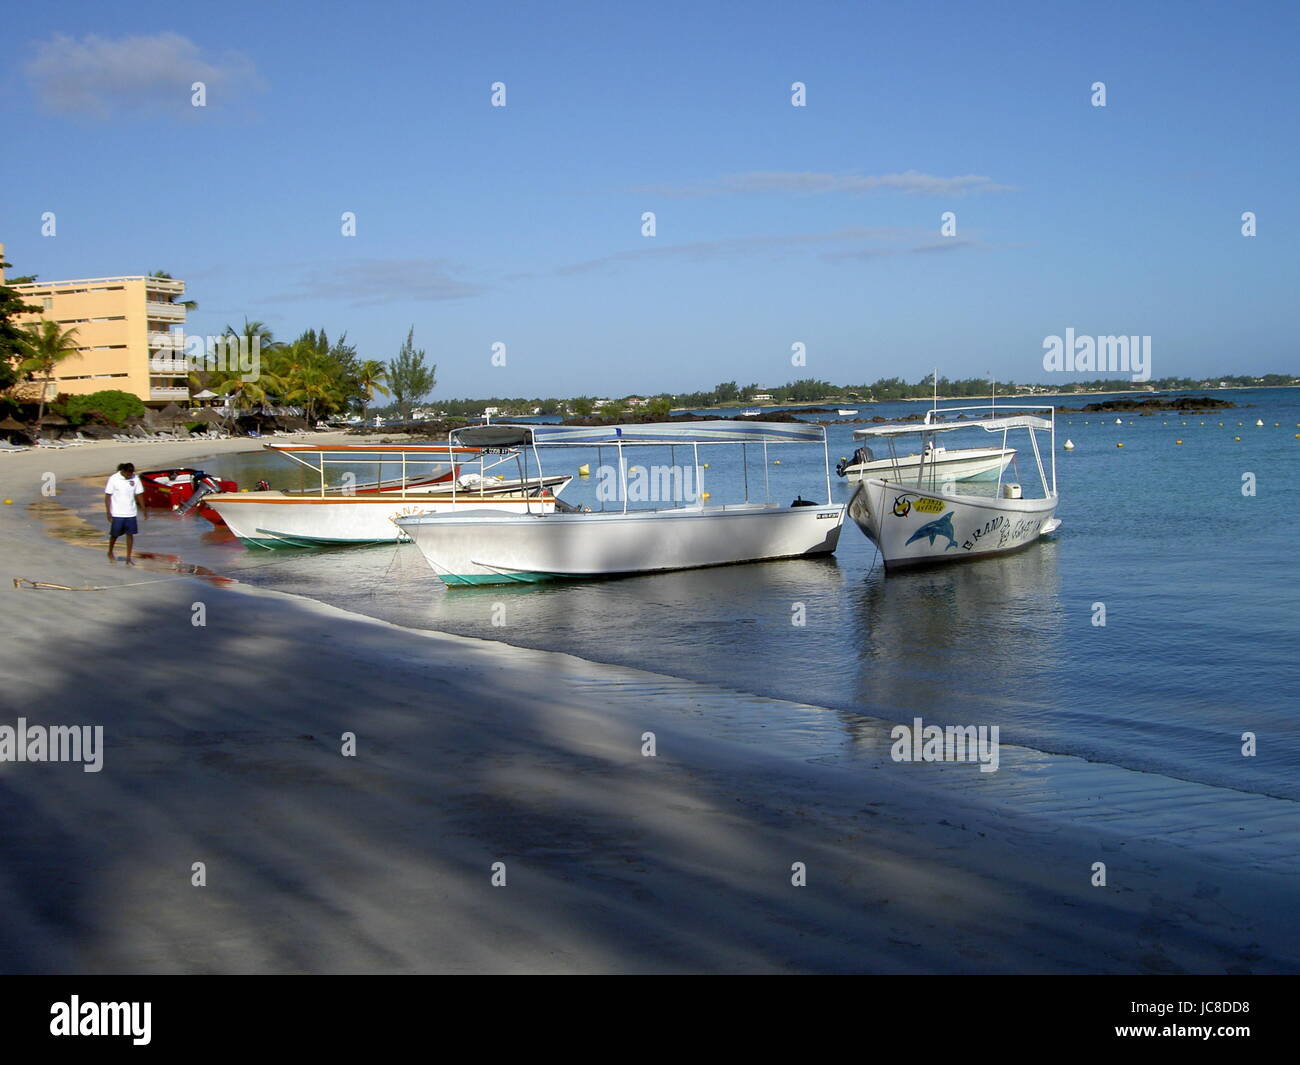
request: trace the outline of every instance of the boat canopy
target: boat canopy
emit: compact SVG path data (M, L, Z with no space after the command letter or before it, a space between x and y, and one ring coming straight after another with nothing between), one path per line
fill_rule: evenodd
M717 443L822 443L825 438L824 426L806 423L747 423L725 420L703 420L691 422L649 423L606 426L573 426L546 424L496 424L467 427L453 431L452 435L460 444L476 447L494 447L564 445L702 444Z
M1050 430L1054 427L1050 420L1038 416L1021 414L1002 417L964 420L948 422L929 422L903 425L897 424L881 425L855 430L853 435L860 437L889 437L913 434L925 434L975 428L981 428L990 433L1019 428Z
M272 452L303 454L332 454L347 455L352 454L403 453L412 455L433 454L445 456L453 451L468 452L476 450L472 448L451 448L445 443L436 444L364 445L313 445L266 443L264 449Z

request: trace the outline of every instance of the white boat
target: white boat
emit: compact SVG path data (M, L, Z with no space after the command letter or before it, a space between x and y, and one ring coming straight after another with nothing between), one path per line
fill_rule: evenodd
M446 445L424 446L267 446L312 471L319 486L301 491L258 491L204 495L202 502L216 510L230 531L249 547L269 548L334 546L391 543L408 539L395 522L398 517L462 511L531 513L554 510L557 496L572 480L571 475L511 479L487 474L503 461L475 448L450 448ZM399 475L354 484L355 469L374 466L381 475L386 467L398 467ZM344 483L329 483L332 468L345 467ZM462 465L478 458L478 471L466 471Z
M857 409L837 409L837 415L843 417L853 416L858 414Z
M746 409L740 412L740 417L758 417L762 413L760 409L754 408Z
M834 553L845 513L844 504L818 504L799 498L789 505L748 500L748 447L762 445L764 485L768 485L768 445L820 442L823 450L826 498L831 496L824 427L807 424L743 424L721 420L674 424L648 424L600 427L505 425L463 428L452 435L460 444L530 448L540 465L539 447L613 448L618 463L600 467L620 491L612 509L597 512L561 504L548 512L536 507L524 514L472 511L399 517L396 522L415 543L439 578L450 586L526 583L646 573ZM690 448L693 465L676 483L690 483L691 491L654 509L630 509L629 471L679 470L683 467L628 467L626 448ZM722 444L741 445L746 489L744 503L709 504L698 449Z
M890 474L867 477L860 482L848 505L848 514L879 549L887 571L1001 554L1024 548L1058 529L1055 460L1054 408L1031 408L1047 415L1024 413L998 416L992 407L962 407L931 410L924 425L879 425L863 432L887 441L896 459L896 439L910 434L922 437L921 462L907 467L900 462ZM1041 497L1024 498L1021 485L1003 481L1000 472L995 485L964 485L960 494L951 480L933 477L927 455L934 455L933 440L939 435L963 429L980 429L989 433L1002 433L1003 450L1010 430L1027 431L1042 485ZM1038 431L1050 433L1050 477L1044 466L1037 436ZM991 415L970 420L947 420L951 414L983 411Z
M932 444L922 453L915 452L878 459L868 446L859 447L852 458L837 465L836 472L852 481L868 477L918 471L924 463L930 480L937 485L950 481L961 481L999 477L1017 454L1013 448L972 448L950 449ZM853 431L855 437L864 438L877 435L870 428Z

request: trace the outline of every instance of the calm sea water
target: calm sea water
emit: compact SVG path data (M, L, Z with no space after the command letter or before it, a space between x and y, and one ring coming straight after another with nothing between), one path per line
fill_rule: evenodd
M1001 741L1206 783L1300 800L1300 707L1296 687L1300 509L1300 389L1220 392L1240 409L1198 417L1058 415L1058 459L1062 528L1055 538L1013 556L886 578L871 545L847 519L834 559L788 561L576 584L447 590L412 545L323 551L251 552L201 520L149 525L145 545L254 583L306 595L392 622L543 648L890 720L1001 725ZM820 447L772 448L766 470L773 500L824 496ZM204 467L250 486L261 476L280 489L299 486L301 475L283 459L261 453L211 459ZM716 502L736 496L726 486L741 479L732 448L710 451L704 485ZM831 463L853 451L852 423L830 426ZM759 449L750 449L750 494L762 497L764 467ZM888 417L925 409L920 404L883 404L859 410ZM561 454L547 472L572 471L595 455ZM595 486L576 480L564 498L590 502ZM1029 489L1037 474L1023 447L1017 473ZM1241 757L1242 732L1257 734L1258 756ZM88 485L75 501L93 516L99 501ZM847 501L849 485L832 473L833 499ZM1255 474L1256 495L1241 491L1246 473ZM1092 624L1098 603L1105 605L1106 626ZM504 604L504 626L493 626L495 604ZM798 603L807 615L804 627L791 624Z

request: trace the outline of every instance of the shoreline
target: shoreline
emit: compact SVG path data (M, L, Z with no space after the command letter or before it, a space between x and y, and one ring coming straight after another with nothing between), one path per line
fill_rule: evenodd
M1150 391L1143 389L1111 390L1080 392L1046 392L1030 394L1001 394L996 397L938 396L939 402L967 401L971 403L982 403L994 399L1026 402L1039 399L1131 395L1161 396L1174 392L1211 392L1241 390L1263 390L1300 389L1300 385L1246 385L1242 386L1228 386L1203 389L1197 388ZM868 407L897 402L934 402L934 396L915 396L874 402L827 399L798 404L758 403L746 404L735 404L725 407L672 408L672 413L700 410L716 411L738 409L780 410L808 406L824 406L829 404Z
M287 593L178 575L165 566L109 567L98 552L49 537L28 508L41 500L39 475L106 475L123 458L158 466L259 447L255 440L133 445L103 444L0 458L8 576L115 588L85 593L4 589L8 616L24 622L0 652L10 677L23 677L20 701L10 693L0 719L105 725L104 771L0 763L0 782L24 828L0 841L0 893L14 931L0 958L7 972L453 972L488 971L1151 972L1296 971L1300 930L1288 873L1299 840L1292 803L1004 745L1002 770L985 776L972 765L902 766L888 759L887 725L864 717L851 738L831 711L551 652L395 625ZM1109 865L1113 888L1091 887L1090 864ZM210 887L190 887L190 864L207 861ZM791 886L791 862L806 862L810 888ZM358 758L339 755L342 732L357 734ZM507 888L489 885L493 861L507 863ZM645 730L657 733L657 757L640 753ZM205 605L206 625L191 624L195 603ZM129 683L105 683L130 662ZM155 547L147 525L136 547Z

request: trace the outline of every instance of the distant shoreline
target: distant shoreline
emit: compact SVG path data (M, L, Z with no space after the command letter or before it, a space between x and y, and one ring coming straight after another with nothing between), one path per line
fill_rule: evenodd
M937 400L947 402L965 400L974 403L989 401L995 398L1021 402L1047 398L1134 395L1160 396L1178 392L1210 393L1219 391L1296 389L1300 384L1270 386L1256 385L1228 386L1208 388L1186 388L1151 391L1144 389L1110 389L1094 391L1048 392L1030 394L1010 393L993 396L954 396L940 395ZM836 405L866 407L896 402L933 402L934 396L919 396L871 402L830 400L826 399L801 403L738 403L720 406L672 407L672 411L752 409L765 410L789 409L796 407Z

